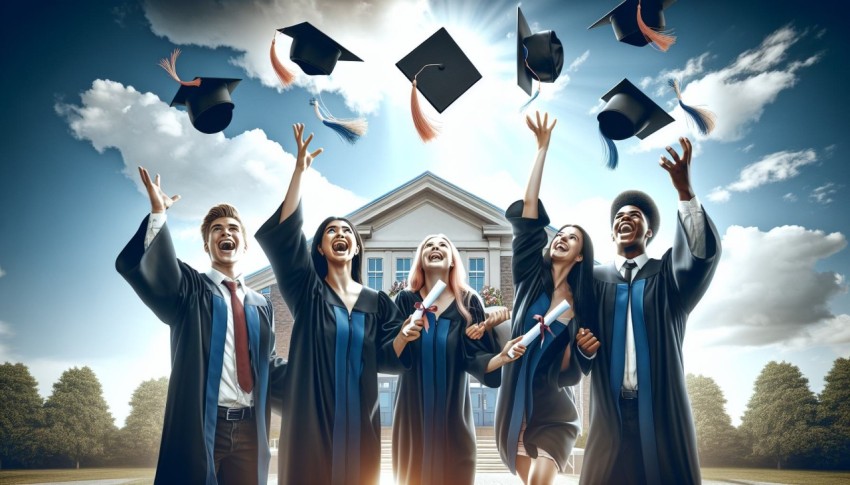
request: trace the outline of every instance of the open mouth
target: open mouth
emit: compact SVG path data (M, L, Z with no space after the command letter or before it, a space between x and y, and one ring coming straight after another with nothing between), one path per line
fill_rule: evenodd
M344 240L337 240L332 243L332 249L336 252L343 252L347 251L349 246L347 242Z
M631 224L625 222L620 224L618 228L618 233L623 234L625 234L633 232L634 228L635 227Z
M567 252L570 248L563 242L559 242L554 245L554 249L561 251Z
M225 251L231 251L235 249L236 245L234 241L230 240L224 240L219 243L219 249Z
M442 254L438 252L434 252L429 255L428 260L431 261L441 261L444 259Z

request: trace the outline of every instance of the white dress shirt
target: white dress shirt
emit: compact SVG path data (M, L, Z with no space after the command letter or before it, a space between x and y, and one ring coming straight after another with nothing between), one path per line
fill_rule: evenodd
M230 291L223 283L229 277L212 268L206 274L215 284L220 294L227 306L227 326L222 369L218 400L218 405L223 407L234 408L253 406L253 394L244 392L238 384L236 365L236 359L234 329L234 323ZM151 213L147 230L145 236L144 246L146 250L164 225L167 218L165 213ZM243 276L239 275L233 281L237 281L237 297L244 302L246 288Z

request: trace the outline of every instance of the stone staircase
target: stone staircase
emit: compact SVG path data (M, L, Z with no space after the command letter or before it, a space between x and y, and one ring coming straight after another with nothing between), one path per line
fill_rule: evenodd
M476 473L509 473L506 467L502 463L496 445L496 443L492 428L478 428L476 434L477 457L476 468ZM391 447L392 433L391 428L382 428L382 433L381 468L382 472L392 473L392 466Z

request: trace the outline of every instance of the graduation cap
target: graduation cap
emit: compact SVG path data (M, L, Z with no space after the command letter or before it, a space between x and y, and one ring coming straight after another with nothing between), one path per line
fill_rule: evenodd
M220 132L228 126L232 118L232 112L235 106L230 95L241 80L227 78L197 77L192 81L186 82L181 80L176 72L176 61L180 54L180 50L175 48L170 59L161 59L160 64L181 86L169 106L185 105L192 125L200 132L208 134Z
M716 115L711 111L706 108L685 104L682 99L679 83L677 79L671 79L667 82L675 92L680 106L683 110L688 115L690 120L695 124L699 132L703 135L709 135L716 125Z
M445 28L441 28L395 64L412 83L411 100L411 108L415 126L422 140L426 142L436 137L439 132L432 121L425 117L420 108L417 93L417 88L438 113L442 112L463 94L482 77L479 72L449 34Z
M588 28L590 29L610 23L618 41L640 47L651 43L660 50L667 51L677 38L664 32L665 26L665 19L663 10L672 5L677 0L625 0Z
M617 213L623 207L629 205L635 206L642 211L648 223L652 234L647 242L651 242L658 232L660 225L660 213L653 199L647 193L637 190L628 190L619 194L612 203L610 210L610 223L612 227Z
M624 79L601 98L607 103L597 116L599 124L599 130L608 152L607 163L608 168L615 169L618 163L618 152L612 140L623 140L634 136L643 139L675 120L672 117L627 79Z
M563 66L563 46L554 31L545 31L532 33L520 7L517 7L517 83L527 94L531 95L532 87L532 78L536 78L539 83L545 82L552 83L557 79ZM534 95L526 104L527 105L539 95L540 87Z
M351 52L308 22L302 23L280 29L278 31L293 38L290 49L290 59L298 65L304 73L311 76L318 75L328 75L332 73L338 61L352 61L363 62L360 58Z

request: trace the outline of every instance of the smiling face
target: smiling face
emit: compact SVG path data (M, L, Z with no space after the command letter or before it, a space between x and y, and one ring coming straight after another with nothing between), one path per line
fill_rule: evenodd
M209 228L204 246L205 251L209 254L212 263L212 267L222 272L229 273L222 268L232 268L241 258L244 254L247 247L242 226L238 219L231 217L220 217L215 219L210 223Z
M560 229L551 242L549 250L549 255L553 263L564 262L579 262L583 260L582 252L584 241L584 237L581 231L577 227L571 226L565 226Z
M450 243L445 238L438 236L427 239L422 247L421 256L421 265L425 271L447 271L454 265Z
M652 236L652 232L649 228L649 222L642 211L638 207L631 205L625 205L618 210L614 218L612 225L612 238L617 246L618 254L625 256L628 254L635 255L644 253L648 240Z
M357 243L357 239L353 229L346 221L334 219L327 223L324 228L318 250L319 254L323 256L329 264L343 264L353 259L359 253L360 249Z

